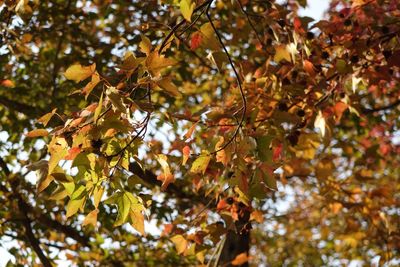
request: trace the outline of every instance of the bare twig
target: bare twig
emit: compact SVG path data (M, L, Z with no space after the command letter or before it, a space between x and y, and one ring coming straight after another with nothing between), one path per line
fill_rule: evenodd
M242 100L242 107L238 110L242 110L242 115L239 123L234 133L226 143L218 149L210 154L215 154L220 151L226 148L236 137L244 122L247 109L247 104L241 80L232 60L232 59L225 45L224 44L221 36L217 30L213 22L209 13L209 10L211 5L213 1L210 1L209 5L207 6L206 15L213 29L213 30L217 36L220 44L224 51L227 57L235 75L240 92L240 93Z
M175 34L178 29L186 23L186 20L182 20L177 24L175 25L164 39L160 47L158 52L161 53L165 47L168 43L171 37ZM209 5L214 1L212 0L208 0L194 9L193 12L194 13L200 10ZM184 32L194 24L200 18L198 17L182 32ZM182 34L183 33L179 34L182 35Z
M250 26L255 33L257 38L259 42L263 47L265 46L258 33L248 14L245 10L240 0L237 0L238 3L242 11L245 15L248 21Z

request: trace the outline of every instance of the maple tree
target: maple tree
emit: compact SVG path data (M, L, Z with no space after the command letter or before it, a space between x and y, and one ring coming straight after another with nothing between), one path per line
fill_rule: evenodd
M12 266L37 265L52 266L61 259L77 266L199 266L300 265L309 266L346 265L355 260L368 265L377 258L380 264L394 265L400 261L400 120L400 71L400 4L395 0L332 0L325 19L318 22L298 14L299 8L308 5L306 0L291 1L213 0L114 1L108 0L64 1L0 0L1 57L0 98L1 131L0 146L0 241L13 240L9 251L15 257Z

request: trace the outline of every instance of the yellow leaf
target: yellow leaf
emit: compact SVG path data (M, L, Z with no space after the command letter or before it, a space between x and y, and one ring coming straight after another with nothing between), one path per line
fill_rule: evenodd
M104 191L104 187L100 187L102 186L98 187L95 187L93 194L93 200L95 208L97 209L103 195Z
M158 76L160 73L160 71L166 68L175 64L176 64L176 61L172 59L165 58L163 55L159 55L157 51L154 51L150 53L146 59L146 60L145 64L149 72L154 76Z
M76 82L80 82L80 81L84 80L89 77L94 73L96 68L96 64L95 63L89 66L83 66L79 64L75 64L69 67L64 74L64 75L68 80L72 80Z
M215 147L215 150L219 152L216 153L216 162L220 162L225 166L227 166L228 162L230 161L231 155L230 151L229 151L225 149L218 151L222 146L224 143L224 138L221 136L219 141L217 143Z
M201 155L194 161L190 170L190 172L198 174L204 174L207 168L211 158L207 151L203 151L202 155Z
M145 233L144 218L143 214L139 211L132 211L131 209L130 214L130 215L132 227L144 236L146 235Z
M70 217L76 213L81 207L84 204L86 197L84 196L81 197L76 199L71 199L68 203L66 209L67 212L66 215L67 218Z
M31 138L40 137L48 136L48 131L44 129L36 129L34 130L33 130L27 133L26 136Z
M92 226L96 227L97 219L97 215L99 211L100 210L96 209L92 211L91 211L85 218L82 224L84 226L88 225L89 224L94 225Z
M193 2L190 0L181 0L180 3L180 9L183 16L187 21L191 22L191 17L193 12L195 8L195 3L191 3Z
M99 101L94 113L94 117L93 118L94 122L97 122L97 120L101 112L102 107L103 103L103 93L102 93Z
M147 55L149 55L151 51L152 47L151 41L146 36L142 35L141 34L141 38L142 40L139 45L140 49L140 51L141 51Z
M171 238L172 243L173 242L178 253L179 254L183 254L186 250L188 245L188 241L181 235L177 235Z
M42 123L45 127L56 112L57 108L56 108L51 111L51 112L44 115L38 119L38 122Z
M274 61L279 62L283 60L285 60L289 62L291 62L291 55L288 50L286 45L279 45L275 47L275 51Z
M145 58L143 57L136 58L132 52L128 51L125 55L123 60L123 64L119 68L125 71L134 71L139 65L139 64L143 62Z

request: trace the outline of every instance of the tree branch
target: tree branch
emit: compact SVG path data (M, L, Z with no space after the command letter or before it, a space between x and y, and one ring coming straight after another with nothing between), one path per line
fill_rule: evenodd
M392 103L387 106L379 107L371 109L365 108L363 108L363 113L368 114L376 112L390 109L394 108L399 105L400 105L400 99L398 99L398 100Z

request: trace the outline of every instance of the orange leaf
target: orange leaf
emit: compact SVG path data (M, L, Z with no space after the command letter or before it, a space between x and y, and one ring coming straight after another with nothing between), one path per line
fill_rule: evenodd
M48 131L44 129L36 129L34 130L33 130L27 133L26 136L31 138L40 137L48 136Z
M228 206L228 205L225 200L221 199L218 203L217 206L217 210L221 210L227 208Z
M5 87L12 88L16 87L15 86L14 82L10 80L6 79L8 80L5 80L1 81L1 83L0 84Z
M183 165L185 165L190 155L190 148L189 146L185 146L182 150L183 157L182 164Z
M340 101L336 103L334 107L334 110L336 118L336 122L337 124L340 120L345 110L347 110L348 106L346 103Z
M246 252L242 253L236 256L234 260L232 260L231 264L236 266L241 265L247 262L248 262L249 258Z
M316 75L315 71L315 67L314 67L313 63L307 60L304 60L303 63L304 70L312 77L314 77Z
M189 129L184 136L186 139L189 139L192 135L198 122L197 122L193 124Z
M100 210L96 209L92 211L91 211L85 218L82 224L84 226L88 225L89 224L94 225L92 226L96 227L97 219L97 215L99 211Z
M74 147L68 150L68 152L67 157L66 155L65 160L74 160L77 155L81 152L81 149L78 147Z

